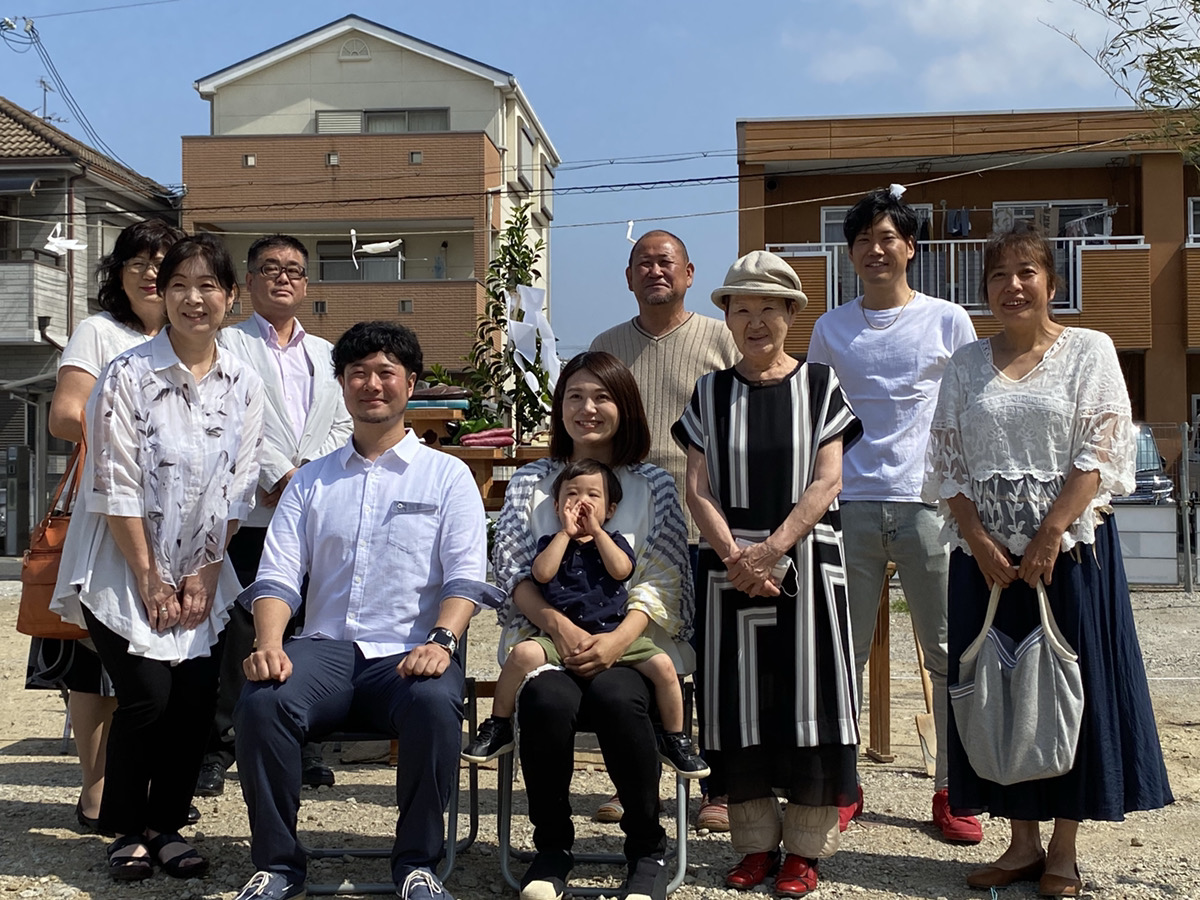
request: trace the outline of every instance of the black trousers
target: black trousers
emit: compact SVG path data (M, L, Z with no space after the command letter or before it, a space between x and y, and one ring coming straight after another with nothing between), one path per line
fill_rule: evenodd
M218 764L225 770L233 765L236 756L233 732L233 711L246 681L242 664L252 650L255 635L252 615L238 603L230 609L230 618L213 652L219 661L219 679L215 709L203 759L203 765ZM241 527L230 541L227 554L242 587L247 587L256 579L258 566L262 555L267 528ZM302 768L322 761L322 746L319 742L304 745ZM303 608L289 625L288 635L297 632L303 623Z
M203 741L208 730L216 697L217 662L211 655L173 664L128 654L129 642L103 625L85 607L84 614L90 636L113 683L118 701L108 738L100 821L104 827L119 834L137 834L149 829L160 832L175 832L184 826L203 755Z
M571 819L570 784L574 768L574 736L577 729L596 732L607 769L625 808L620 825L626 836L624 854L630 862L642 857L662 857L665 850L665 832L658 820L659 767L652 713L656 709L652 683L633 668L616 665L588 681L563 671L546 671L529 681L521 691L518 709L521 759L536 849L540 852L571 849L575 834Z

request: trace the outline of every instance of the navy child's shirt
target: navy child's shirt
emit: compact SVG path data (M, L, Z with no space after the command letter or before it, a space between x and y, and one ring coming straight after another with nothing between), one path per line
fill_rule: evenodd
M609 632L615 629L624 618L628 594L623 583L609 574L594 540L580 543L572 539L569 543L558 571L550 581L541 585L545 599L550 606L561 612L576 625L593 634ZM635 563L635 556L627 541L619 532L608 532L616 545ZM555 535L546 535L539 539L537 547L538 555L546 549Z

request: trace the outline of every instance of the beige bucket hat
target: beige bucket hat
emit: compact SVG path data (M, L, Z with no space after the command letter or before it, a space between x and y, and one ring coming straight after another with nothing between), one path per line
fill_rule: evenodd
M801 281L793 268L784 259L768 251L756 250L741 257L729 268L723 285L712 292L711 297L713 304L724 310L724 299L732 295L774 296L793 300L801 310L806 306L808 299L802 289Z

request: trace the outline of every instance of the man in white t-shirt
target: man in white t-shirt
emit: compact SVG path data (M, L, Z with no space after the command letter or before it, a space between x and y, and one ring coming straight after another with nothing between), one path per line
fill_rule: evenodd
M908 283L907 268L916 254L917 216L901 198L901 186L869 193L847 213L844 230L854 268L863 286L863 295L822 315L814 328L807 360L832 365L864 429L863 438L845 453L840 504L846 555L847 587L860 696L888 562L895 562L933 685L937 756L932 819L947 840L977 844L983 837L976 817L954 815L948 806L946 745L947 703L947 602L948 548L940 536L943 521L935 509L920 502L928 437L944 369L955 349L977 338L969 316L960 306L915 291ZM863 809L861 787L857 804L842 810L842 828Z

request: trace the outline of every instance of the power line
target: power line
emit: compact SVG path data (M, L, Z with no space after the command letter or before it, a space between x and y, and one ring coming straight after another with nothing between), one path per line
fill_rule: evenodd
M36 19L44 19L92 13L97 12L117 10L139 7L153 6L179 2L181 0L145 0L141 2L78 10L73 10L56 13L51 13L38 15Z
M909 189L1019 166L1073 153L1086 152L1126 141L1138 137L1133 135L1080 145L1052 149L1036 155L961 172L947 173L908 183ZM673 221L735 214L745 212L780 209L857 198L863 193L859 190L839 194L788 201L697 212L647 217L641 221ZM550 224L546 228L552 230L621 225L626 225L627 219L578 223ZM408 235L425 234L473 234L478 230L473 227L468 229L404 230ZM22 218L0 215L0 220L31 222L44 225L56 221L56 217L42 218ZM232 236L260 235L261 231L242 232L222 230L221 234ZM320 236L341 234L339 232L297 232L295 233ZM810 175L823 173L815 170L799 170L796 174ZM758 179L764 177L758 174L750 176L730 176L735 178ZM276 204L271 208L292 208L295 204ZM848 167L831 167L828 171L844 172ZM396 233L394 228L391 232L380 232L369 236L383 236ZM150 214L161 215L163 210L149 210ZM87 224L86 228L100 228L99 224ZM995 152L974 156L995 156ZM789 173L772 173L783 176ZM663 182L669 185L675 182Z

